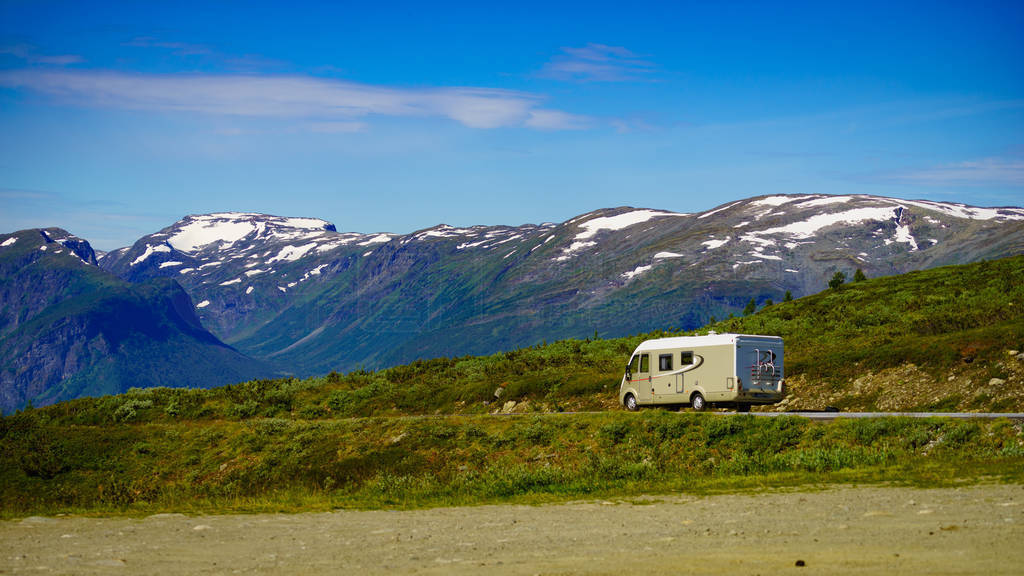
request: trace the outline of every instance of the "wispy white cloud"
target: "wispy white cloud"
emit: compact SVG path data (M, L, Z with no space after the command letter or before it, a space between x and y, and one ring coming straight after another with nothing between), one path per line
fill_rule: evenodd
M52 199L54 196L50 193L44 191L23 189L4 188L0 188L0 199L7 200L41 200Z
M530 117L526 122L527 126L540 130L549 130L553 131L570 130L583 130L589 128L593 123L590 117L571 114L555 110L535 110L530 113Z
M654 63L647 60L625 48L592 43L582 47L562 47L562 53L553 57L540 71L539 76L566 81L589 82L608 82L651 81L656 68Z
M213 53L211 49L204 45L181 42L174 42L162 41L156 38L148 36L140 36L122 44L122 46L144 48L156 48L170 50L175 54L181 56L205 55Z
M333 134L338 133L357 133L366 131L368 127L366 123L362 122L334 121L336 122L315 122L308 125L309 131L319 133Z
M108 71L19 69L0 71L0 86L40 93L66 105L138 110L192 112L212 115L299 118L329 122L337 119L369 116L434 117L448 118L469 127L482 129L517 126L545 129L566 129L582 127L584 117L540 107L540 98L532 94L507 90L469 87L412 89L363 84L304 76L184 75L129 74Z
M922 169L897 172L889 175L889 179L923 185L940 186L1005 186L1020 187L1024 186L1024 159L987 158L986 159L954 163Z
M39 54L34 46L26 44L18 44L11 46L4 46L0 47L0 55L11 55L30 64L36 64L56 66L65 66L85 61L81 56L68 54L64 55L49 55Z

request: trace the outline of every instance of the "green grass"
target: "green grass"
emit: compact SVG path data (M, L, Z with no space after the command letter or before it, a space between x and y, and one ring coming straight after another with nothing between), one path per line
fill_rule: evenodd
M990 362L1009 349L1024 349L1024 256L961 266L944 267L847 285L812 296L764 308L754 316L732 319L710 326L719 331L773 334L785 338L787 367L790 374L803 374L826 381L842 381L857 375L867 367L875 370L910 362L938 373L965 362Z
M1024 481L1024 442L1020 422L893 418L813 423L801 418L724 417L711 414L678 414L655 410L632 414L617 410L569 415L544 412L614 409L622 366L641 339L670 335L661 331L627 338L567 340L482 357L438 358L378 371L362 371L305 379L256 380L209 390L163 388L137 389L121 395L79 399L0 418L0 502L5 517L39 513L148 513L167 510L212 512L430 506L514 501L530 503L672 491L700 492L850 482L896 482L917 485L946 485L958 481ZM829 391L842 392L860 372L912 363L935 375L935 389L944 385L946 371L970 365L984 377L1007 376L999 364L1007 348L1024 349L1024 256L857 283L716 324L714 330L783 335L788 377L803 375ZM512 417L486 416L508 399L527 404L535 413ZM1021 411L1018 400L972 397L975 407ZM958 405L964 399L941 393L938 400L919 409L942 410ZM877 402L877 398L850 399L851 407Z
M1019 424L1007 420L985 421L891 418L816 423L797 417L729 416L648 411L639 413L551 414L513 417L471 416L342 419L318 421L254 418L241 422L223 421L58 427L41 424L28 412L4 419L0 439L0 499L5 517L60 513L150 513L169 510L204 512L416 507L510 502L534 503L582 498L620 497L671 491L700 492L853 482L891 482L915 485L947 485L958 480L1024 481L1024 435Z
M616 405L619 378L630 353L642 339L672 335L664 330L626 338L566 340L491 355L424 360L379 371L357 371L312 378L252 381L205 391L162 388L132 391L125 395L79 399L47 408L41 417L54 424L102 425L118 422L164 422L271 417L307 419L420 414L481 413L495 410L494 392L503 387L499 404L512 399L542 411L607 409ZM779 335L785 339L787 377L805 376L820 386L840 392L862 373L913 363L933 376L935 389L941 392L951 369L968 367L985 372L979 376L1005 376L997 366L1007 349L1024 350L1024 256L991 262L949 267L861 282L794 301L770 306L751 316L723 321L701 330ZM971 408L982 410L1024 410L1019 401L991 397L987 400L971 398ZM907 409L940 410L954 409L962 399L941 393L942 401ZM843 399L849 408L870 409L877 398L864 397ZM121 406L133 402L131 411Z

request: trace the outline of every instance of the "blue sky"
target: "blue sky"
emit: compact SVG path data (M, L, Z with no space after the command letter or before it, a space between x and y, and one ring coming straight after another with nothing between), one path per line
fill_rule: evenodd
M693 212L754 195L788 193L871 194L996 206L1024 203L1024 2L904 2L512 3L496 8L484 3L63 2L0 0L0 231L60 225L106 250L125 245L190 213L245 211L325 218L346 231L404 233L442 223L455 225L557 222L594 209L624 205Z

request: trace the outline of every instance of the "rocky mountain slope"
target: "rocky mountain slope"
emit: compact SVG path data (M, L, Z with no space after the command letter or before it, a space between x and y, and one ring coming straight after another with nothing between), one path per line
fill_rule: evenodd
M137 283L124 281L98 267L94 251L87 242L60 229L53 228L0 235L0 411L9 412L31 402L37 405L83 396L123 392L131 387L174 386L210 387L272 374L267 364L248 358L226 345L202 327L188 294L173 280L158 278Z
M493 352L552 339L592 335L613 336L672 327L686 330L738 311L749 301L781 300L787 290L796 297L820 291L834 272L861 269L870 277L1024 253L1024 208L974 208L966 205L864 196L801 195L760 197L731 203L703 213L689 214L626 207L590 212L560 224L456 228L443 225L405 235L343 233L324 220L237 213L194 215L100 259L100 266L131 282L174 277L192 298L199 318L214 334L244 352L300 375L397 364L420 358Z

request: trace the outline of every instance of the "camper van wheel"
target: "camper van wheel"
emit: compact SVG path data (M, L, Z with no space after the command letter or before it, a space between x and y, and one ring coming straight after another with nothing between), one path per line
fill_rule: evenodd
M750 412L751 406L750 404L745 403L741 403L736 405L736 411L740 413L745 413Z
M627 394L624 399L624 404L627 410L632 411L637 411L638 407L637 402L633 394Z
M699 393L695 393L691 399L691 403L693 410L697 412L703 412L706 408L706 403L704 397Z

